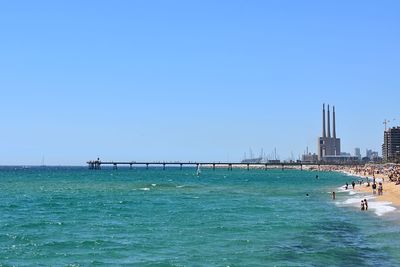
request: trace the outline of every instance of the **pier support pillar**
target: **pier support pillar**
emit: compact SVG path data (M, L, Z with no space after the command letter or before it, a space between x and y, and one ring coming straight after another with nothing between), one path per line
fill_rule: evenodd
M182 170L183 166L182 162L180 165L180 170Z
M149 164L147 163L146 163L146 170L150 169L149 168Z
M249 172L249 164L247 164L247 169Z
M232 171L232 164L229 164L228 166L228 170Z
M130 163L130 169L132 169L132 163Z
M265 171L269 170L268 169L268 165L266 164L265 164Z
M215 164L213 164L213 169L215 172Z
M165 170L165 168L166 164L164 162L163 164L163 170Z
M101 163L98 159L97 161L90 161L88 162L88 166L90 170L99 170L100 168Z
M301 163L300 168L301 166L301 172L303 169L303 165Z
M117 170L117 164L115 163L113 163L113 169L116 170Z
M284 168L284 164L281 165L282 168L281 168L283 172Z

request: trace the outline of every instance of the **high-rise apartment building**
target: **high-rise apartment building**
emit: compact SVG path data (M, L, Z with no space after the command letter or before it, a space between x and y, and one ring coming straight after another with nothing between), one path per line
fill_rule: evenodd
M390 128L384 131L384 142L382 146L382 152L383 160L387 162L400 162L400 126L396 127Z

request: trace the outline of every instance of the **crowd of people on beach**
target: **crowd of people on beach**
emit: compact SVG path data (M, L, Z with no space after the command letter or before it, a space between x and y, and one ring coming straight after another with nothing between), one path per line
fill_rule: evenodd
M379 175L382 177L382 181L383 183L386 176L390 182L394 182L396 185L400 185L400 165L392 164L380 164L376 165L366 165L363 167L356 167L351 169L355 174L359 175L368 176L372 176L375 182L375 175Z
M329 171L338 171L346 173L360 177L357 181L357 183L363 191L368 190L365 188L372 188L372 195L382 196L384 184L390 183L394 183L395 186L400 185L400 164L368 164L363 166L356 166L352 167L346 166L327 166L322 170ZM361 200L361 205L360 207L362 211L368 210L368 202L366 198ZM343 186L344 190L348 190L349 188L350 184L353 190L356 186L356 181L352 181L351 184L347 183ZM335 200L336 198L336 193L332 191L332 199ZM391 184L389 190L393 190ZM393 191L389 191L389 193L393 194ZM361 186L365 185L365 187Z
M380 163L369 163L371 164L349 166L339 165L325 165L311 166L307 169L315 171L342 172L348 175L359 178L351 182L346 182L342 189L345 191L352 189L358 191L367 193L371 192L373 196L369 197L358 198L357 203L361 202L360 206L361 211L368 211L368 199L372 199L376 198L377 201L383 201L400 209L400 164L388 163L384 164ZM337 198L337 192L331 192L331 197L333 201ZM375 209L374 205L369 208ZM319 179L318 174L315 178ZM393 208L394 211L397 208ZM385 189L385 195L384 192L384 187Z

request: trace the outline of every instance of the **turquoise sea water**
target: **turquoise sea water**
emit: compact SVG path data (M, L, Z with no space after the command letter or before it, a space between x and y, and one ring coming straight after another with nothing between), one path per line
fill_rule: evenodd
M88 170L83 168L1 168L0 176L0 266L105 266L116 265L139 266L398 266L400 262L400 222L396 215L380 216L349 207L339 207L331 200L329 192L352 179L337 173L318 173L321 179L315 179L316 172L288 170L232 170L211 170L203 169L200 178L195 175L195 169L149 169ZM339 193L337 202L343 200L347 195Z

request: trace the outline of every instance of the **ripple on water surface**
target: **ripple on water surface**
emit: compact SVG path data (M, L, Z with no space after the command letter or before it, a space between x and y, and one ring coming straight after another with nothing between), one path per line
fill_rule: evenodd
M139 266L234 265L248 266L265 265L291 266L308 265L346 266L359 265L367 266L390 265L400 261L398 250L400 237L398 228L393 226L393 221L370 214L362 213L355 207L345 205L353 196L338 193L337 205L332 202L328 193L348 179L345 175L321 172L317 181L313 172L270 170L266 171L220 170L213 171L203 168L200 178L187 171L172 169L165 171L154 169L147 170L133 169L90 171L83 168L35 168L8 170L0 169L0 247L0 265L116 265L131 264ZM374 209L372 200L370 208Z

